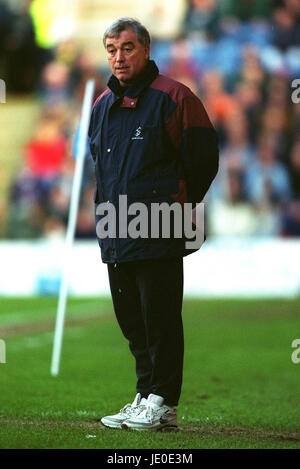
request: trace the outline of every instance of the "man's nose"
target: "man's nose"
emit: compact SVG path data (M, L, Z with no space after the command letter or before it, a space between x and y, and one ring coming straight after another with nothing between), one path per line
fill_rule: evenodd
M124 60L124 52L121 50L117 50L116 55L116 61L119 62L123 62Z

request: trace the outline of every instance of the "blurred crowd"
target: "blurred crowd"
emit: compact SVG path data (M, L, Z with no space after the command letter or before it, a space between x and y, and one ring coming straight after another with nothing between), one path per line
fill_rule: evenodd
M171 41L156 37L152 38L152 57L159 66L160 72L186 84L202 99L210 117L218 132L220 144L220 171L206 197L206 223L208 235L233 235L300 236L300 102L300 94L292 86L295 79L300 77L300 0L189 0L178 36ZM19 170L11 185L6 238L54 238L64 236L68 213L76 149L75 129L78 123L81 102L86 81L90 77L97 79L95 96L105 89L109 71L106 64L99 64L92 54L79 48L74 40L65 40L54 48L41 50L35 43L34 26L28 10L29 1L22 12L13 13L0 1L0 77L14 76L15 80L7 81L13 93L33 92L41 99L41 114L31 137L24 147ZM92 163L87 152L76 234L78 239L95 237L94 219L92 198L94 181Z

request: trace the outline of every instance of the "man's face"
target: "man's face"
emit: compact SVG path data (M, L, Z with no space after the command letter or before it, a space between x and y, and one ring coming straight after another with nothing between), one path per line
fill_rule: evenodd
M112 72L118 79L122 87L123 86L127 86L133 83L137 75L139 75L146 65L149 59L150 52L150 48L148 45L145 49L138 40L136 33L132 30L125 30L120 33L119 37L108 37L106 40L106 46L108 61Z

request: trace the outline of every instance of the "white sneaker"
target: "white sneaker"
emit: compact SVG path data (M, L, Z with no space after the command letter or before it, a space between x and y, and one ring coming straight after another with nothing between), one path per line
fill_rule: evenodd
M177 424L177 414L176 409L165 405L163 405L164 398L150 393L147 400L147 404L145 408L140 410L128 419L124 420L122 427L125 428L137 430L159 430L163 428L165 429L176 430L178 429Z
M141 394L139 392L135 398L132 404L126 404L116 415L106 416L101 419L102 424L108 427L113 428L122 428L122 423L127 419L134 416L137 412L141 411L146 407L147 401L145 398L141 398Z

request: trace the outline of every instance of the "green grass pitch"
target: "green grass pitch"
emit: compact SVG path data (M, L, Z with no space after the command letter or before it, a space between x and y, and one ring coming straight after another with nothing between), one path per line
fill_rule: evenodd
M300 300L267 299L263 300L185 300L183 310L185 341L184 381L178 415L180 431L176 433L135 432L104 429L98 421L103 415L116 412L135 397L135 374L133 358L115 320L111 300L105 298L69 299L60 374L51 378L50 369L54 322L57 300L47 297L28 299L2 298L0 302L0 338L6 342L6 363L0 365L0 448L98 448L127 449L152 448L184 449L205 448L300 448L300 408L299 403L300 365L292 362L292 341L300 336Z

